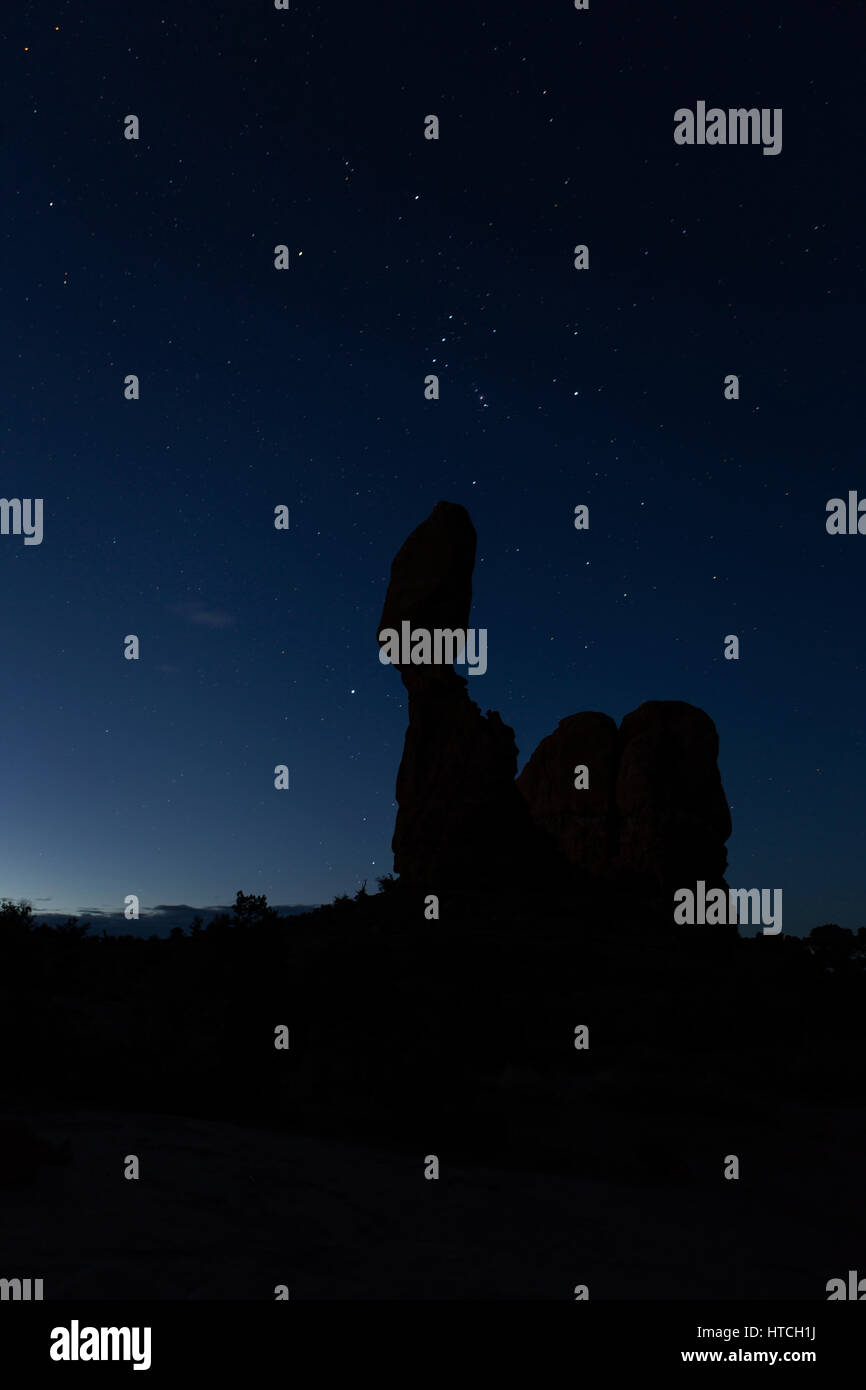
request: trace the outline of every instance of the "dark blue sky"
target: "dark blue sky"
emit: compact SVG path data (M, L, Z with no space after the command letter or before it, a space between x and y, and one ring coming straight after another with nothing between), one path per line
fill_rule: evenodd
M283 14L263 4L27 6L3 24L2 496L44 498L44 542L0 535L4 809L0 847L0 891L51 912L117 911L129 892L144 905L229 903L239 888L279 903L321 902L390 870L395 781L407 716L401 683L377 659L376 626L395 549L441 497L466 505L479 533L472 624L488 628L488 674L470 680L470 694L515 727L521 763L567 713L600 708L618 719L646 699L691 700L715 719L734 831L729 844L731 886L783 888L785 930L866 922L862 890L866 766L862 600L866 538L826 535L826 500L866 486L863 461L862 10L855 4L753 6L557 4L301 5ZM675 145L674 110L697 104L783 108L783 151ZM441 400L424 401L424 376L439 371ZM725 634L741 637L740 662L722 659ZM740 374L741 400L722 399L726 373ZM590 245L590 271L573 270L574 244ZM141 637L141 661L123 660L125 634ZM291 790L273 790L275 764L290 766ZM141 401L123 400L126 374L140 376ZM572 528L578 502L591 506L590 531ZM277 503L291 510L289 533L272 529ZM277 243L290 246L290 271L272 268ZM122 138L127 113L141 119L139 142ZM439 142L422 138L429 112L441 118Z

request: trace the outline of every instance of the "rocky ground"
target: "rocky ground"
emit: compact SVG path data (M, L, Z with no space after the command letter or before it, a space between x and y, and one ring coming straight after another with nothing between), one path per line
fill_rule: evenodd
M826 1280L864 1266L866 1219L859 1196L862 1119L849 1110L789 1109L780 1118L775 1140L751 1149L737 1183L714 1178L697 1184L656 1175L644 1183L456 1163L441 1151L439 1181L424 1179L424 1154L283 1134L212 1121L153 1114L68 1112L14 1117L54 1144L70 1141L72 1161L40 1168L32 1182L0 1193L3 1277L43 1278L45 1299L271 1300L276 1284L287 1284L292 1300L426 1299L572 1299L575 1284L587 1283L591 1299L826 1299ZM124 1160L132 1153L141 1161L139 1181L123 1178ZM833 1187L809 1180L809 1173L833 1170Z

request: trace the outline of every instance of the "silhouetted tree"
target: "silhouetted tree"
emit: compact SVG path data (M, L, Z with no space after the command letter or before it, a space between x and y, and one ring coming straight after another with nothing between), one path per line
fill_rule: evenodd
M80 941L87 935L90 926L89 922L80 923L77 917L69 916L64 923L59 923L53 928L56 937L70 941Z
M266 895L246 895L242 891L238 891L232 910L232 925L238 928L246 929L274 924L278 919L278 914L274 908L268 906Z
M20 937L27 935L34 927L32 904L28 901L23 899L18 902L8 898L3 898L0 902L0 933L6 933Z
M234 924L231 917L226 913L220 913L215 915L206 929L206 934L209 940L220 940L226 938L230 933Z
M856 940L852 931L833 923L827 923L812 929L808 937L809 944L817 961L826 968L841 969L849 963L855 948Z

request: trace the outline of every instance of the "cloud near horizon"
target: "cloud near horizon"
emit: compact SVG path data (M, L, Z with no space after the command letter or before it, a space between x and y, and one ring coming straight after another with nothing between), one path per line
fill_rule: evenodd
M90 922L91 934L99 934L103 931L110 935L151 936L167 937L175 926L188 931L194 918L199 915L206 927L218 913L231 911L233 904L199 907L186 904L167 905L163 904L150 908L142 908L138 921L127 920L121 912L107 912L100 909L81 909L78 913L34 912L34 921L53 927L66 922L70 916L77 917L80 924ZM274 905L277 912L284 916L294 916L313 910L318 904L301 905Z

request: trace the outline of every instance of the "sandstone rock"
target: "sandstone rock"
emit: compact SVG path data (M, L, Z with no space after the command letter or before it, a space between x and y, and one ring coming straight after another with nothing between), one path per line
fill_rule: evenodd
M514 871L523 868L533 836L531 820L514 784L518 755L513 732L494 711L483 714L468 695L465 680L455 676L455 684L410 696L410 720L397 781L398 810L393 840L394 868L404 882L430 885L429 892L439 887L467 887L498 883L506 888Z
M666 890L693 884L701 877L710 886L723 887L727 856L725 843L731 832L731 819L717 764L719 741L714 723L705 712L687 702L650 700L624 718L619 731L619 761L616 786L616 807L619 824L619 868L651 877Z
M477 534L466 509L458 504L440 500L429 516L409 535L392 562L389 585L376 635L388 627L400 631L401 623L408 620L415 629L466 629L469 623ZM430 666L396 666L409 693L441 684L453 686L458 678L452 667Z
M569 863L596 873L607 871L616 853L616 818L615 799L618 745L617 727L613 719L600 712L582 712L561 720L556 730L539 744L517 780L518 789L526 801L535 825L545 833ZM588 767L589 786L582 790L575 789L575 769L578 765Z
M436 892L440 889L491 886L507 887L515 877L535 873L531 852L540 840L515 785L517 750L513 732L494 711L483 715L467 693L467 681L450 666L397 666L409 694L409 724L396 786L398 809L393 840L394 866L402 881ZM391 577L377 633L408 620L414 628L467 629L469 622L476 533L464 507L439 501L428 518L406 540L391 565Z
M536 749L517 782L535 825L550 838L567 861L595 876L632 887L643 885L660 901L675 889L703 879L708 886L725 887L726 841L731 831L730 815L717 765L718 735L711 718L695 706L677 701L650 701L625 717L618 731L610 717L591 711L567 717ZM574 789L574 767L582 764L589 768L589 788Z
M713 721L697 707L677 701L649 701L625 717L620 728L604 713L586 712L567 717L538 747L516 782L517 751L513 732L494 711L483 715L451 665L397 666L408 693L409 721L397 783L398 811L393 839L394 867L403 881L431 892L452 888L571 885L588 900L593 885L617 885L642 903L665 909L670 892L703 879L708 887L723 887L731 820L717 765L718 737ZM469 626L476 533L464 507L439 501L428 518L411 533L395 557L377 635L385 629L465 630ZM575 789L575 767L589 768L588 789Z

